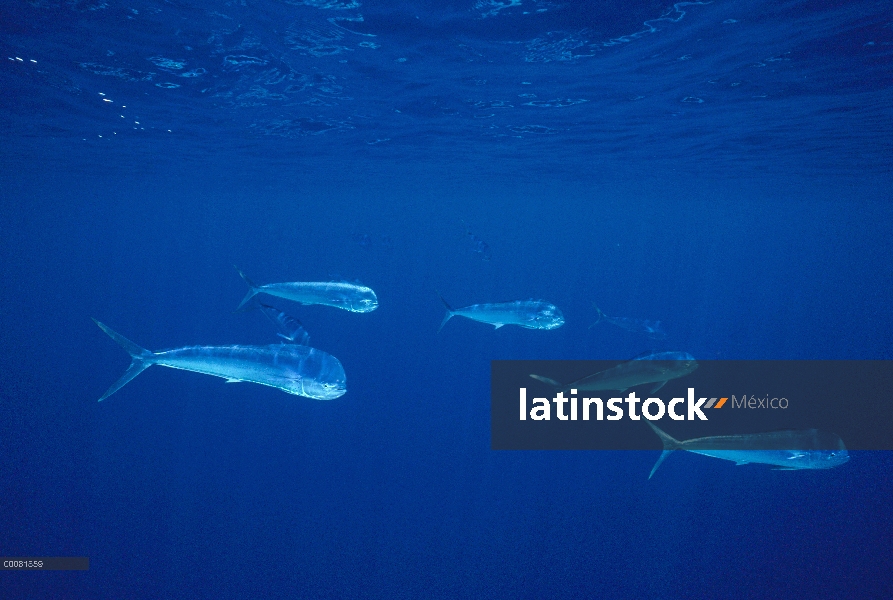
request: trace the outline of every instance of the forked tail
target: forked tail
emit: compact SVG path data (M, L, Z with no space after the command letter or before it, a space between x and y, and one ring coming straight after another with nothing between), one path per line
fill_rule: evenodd
M593 304L593 306L596 310L598 314L598 318L593 324L588 327L591 328L598 324L602 319L604 315L600 309L597 305Z
M249 287L249 291L240 304L235 311L241 311L245 306L259 291L258 287L236 266L234 265L237 271Z
M664 449L656 462L649 475L648 479L650 479L664 460L672 451L680 449L681 446L679 441L665 433L650 421L646 420L648 424L659 437L663 443Z
M141 347L127 339L95 319L93 319L96 324L114 340L122 346L132 356L132 362L120 379L111 386L99 400L102 401L120 389L144 370L154 363L154 353Z
M438 334L444 326L450 319L455 314L453 310L439 292L437 292L447 311L447 313L443 319L438 330Z

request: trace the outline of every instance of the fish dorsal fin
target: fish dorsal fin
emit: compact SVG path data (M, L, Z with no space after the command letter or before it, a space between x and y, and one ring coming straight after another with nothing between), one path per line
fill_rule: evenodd
M350 280L340 274L336 273L328 273L328 281L331 283L346 283L361 286L363 285L359 279Z
M528 375L532 378L554 387L557 388L561 388L562 384L555 380L538 375L534 374Z

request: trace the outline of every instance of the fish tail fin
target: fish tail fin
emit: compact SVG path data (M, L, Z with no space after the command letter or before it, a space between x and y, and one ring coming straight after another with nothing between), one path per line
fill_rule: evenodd
M660 429L650 421L646 421L651 428L659 437L663 443L664 449L653 467L649 475L648 479L650 479L665 459L671 452L680 448L680 442Z
M442 321L438 330L438 334L444 326L450 319L455 314L453 310L443 297L438 291L437 293L446 308L447 312Z
M562 384L555 380L538 375L533 374L528 375L532 378L542 382L557 389L561 389L563 387Z
M143 348L127 339L95 319L93 319L96 324L131 355L132 361L130 365L123 375L111 386L99 400L102 401L117 391L138 375L144 370L154 363L154 354L150 351Z
M593 303L593 306L596 310L598 314L598 319L591 325L588 327L590 328L594 327L597 324L602 320L603 314L599 307Z
M237 307L236 311L242 310L245 306L258 292L258 288L238 267L234 265L237 271L249 287L250 288L247 294L243 299L239 306Z

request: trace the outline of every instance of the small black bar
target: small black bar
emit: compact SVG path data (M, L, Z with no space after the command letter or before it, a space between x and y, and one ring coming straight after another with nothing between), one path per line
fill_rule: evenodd
M0 570L89 570L89 557L2 557L0 560Z

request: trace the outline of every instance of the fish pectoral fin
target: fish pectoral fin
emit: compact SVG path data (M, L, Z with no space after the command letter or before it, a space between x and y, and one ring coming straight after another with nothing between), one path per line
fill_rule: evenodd
M501 328L504 324L502 323L494 323L494 328L497 329Z
M243 382L243 380L238 379L228 378L226 381L226 383L234 383Z
M736 466L750 464L749 461L744 460L740 460L735 462Z
M774 467L770 470L775 470L790 471L799 470L799 469L792 467L784 467L780 466L778 467Z
M667 382L666 379L665 381L659 382L658 383L655 387L653 387L650 393L654 393L661 389Z

